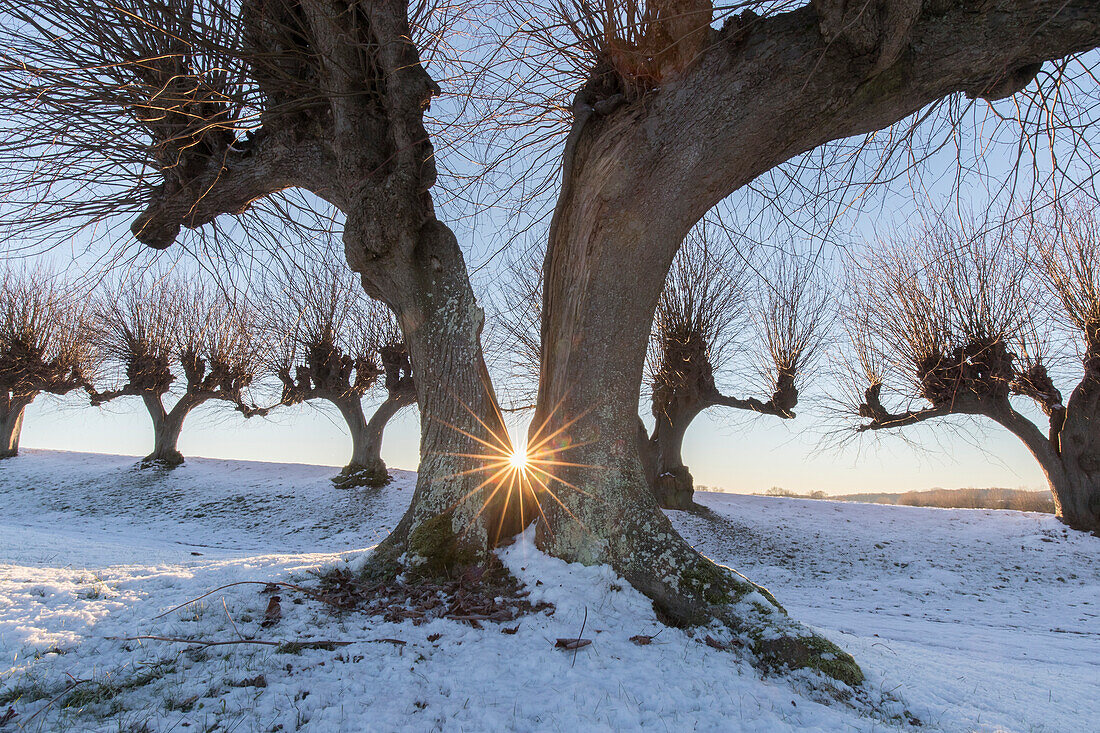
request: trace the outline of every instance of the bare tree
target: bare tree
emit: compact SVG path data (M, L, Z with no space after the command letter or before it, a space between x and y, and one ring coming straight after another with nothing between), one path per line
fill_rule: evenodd
M485 559L497 536L513 534L521 525L508 495L486 478L485 445L505 456L511 449L480 348L483 312L476 304L462 252L452 231L437 218L431 191L437 180L435 151L424 122L428 106L441 90L422 65L421 50L451 54L444 41L462 8L441 3L349 2L333 0L131 0L105 4L96 0L0 1L0 108L12 123L3 129L5 224L27 242L55 238L67 222L87 226L129 216L132 235L151 248L167 248L187 231L216 232L218 217L237 214L236 224L250 226L249 210L279 219L298 204L311 211L337 210L347 260L369 295L387 304L397 316L413 365L422 426L418 486L408 513L378 553L379 557L441 560L431 567L453 568L458 536L470 556ZM434 528L450 526L440 542ZM259 224L249 234L265 235Z
M247 418L267 411L248 402L245 394L261 371L265 347L259 337L255 311L244 301L231 299L226 293L184 283L178 276L146 272L123 278L101 295L95 311L93 340L121 384L109 390L91 390L91 404L100 405L122 396L142 397L154 428L154 448L142 463L173 467L185 461L177 446L185 419L194 409L211 400L226 401ZM175 396L170 408L165 399Z
M385 306L366 297L350 271L323 254L299 264L290 264L281 276L274 278L265 299L267 314L264 322L271 342L277 344L271 366L282 385L282 404L298 404L311 400L326 400L336 406L347 424L352 440L352 455L348 464L333 481L338 487L381 486L391 480L381 454L383 432L390 419L404 407L416 403L416 393L408 352L391 311ZM381 379L387 395L368 420L364 411L363 401Z
M18 270L8 267L0 278L0 459L17 456L25 408L42 392L61 396L78 388L88 388L98 366L98 353L91 344L87 325L88 299L86 293L65 282L55 273L40 267Z
M490 546L526 523L516 509L539 503L538 544L567 562L608 563L652 599L662 616L680 625L720 621L751 640L750 651L761 666L815 667L855 684L863 675L847 654L788 619L774 603L735 603L763 590L699 555L672 529L647 488L638 450L636 410L652 317L675 253L690 230L714 204L780 164L827 142L882 129L958 91L991 100L1011 95L1034 79L1043 61L1086 51L1100 45L1100 7L1092 0L996 0L981 5L885 0L871 4L757 2L716 29L712 4L692 0L571 2L572 14L547 26L572 31L572 41L552 43L584 73L563 155L561 190L551 225L544 272L540 388L530 443L555 465L551 496L523 498L477 477L493 470L478 439L498 453L511 451L480 350L481 315L454 234L437 219L429 192L436 180L434 152L424 124L424 108L440 90L423 69L405 3L315 0L247 2L238 15L211 1L101 4L92 0L6 3L4 48L13 82L5 104L7 140L34 134L39 145L67 145L74 135L89 149L104 150L92 110L110 109L153 138L143 150L142 211L132 223L137 237L151 246L167 247L183 228L198 228L290 187L305 188L344 212L344 249L368 291L395 309L415 365L422 429L420 476L411 508L376 557L410 557L414 565L448 570L486 556ZM230 48L229 63L196 50Z
M1014 94L1034 79L1044 61L1090 50L1100 44L1100 5L1082 0L999 0L981 5L892 0L870 3L753 3L715 29L712 12L694 13L692 4L675 0L644 3L650 11L628 15L640 2L589 3L565 2L565 22L547 22L544 38L586 77L571 105L572 124L564 147L561 190L551 222L545 267L540 391L530 444L538 445L537 435L569 434L572 449L557 478L584 491L561 490L562 507L552 502L537 537L543 550L570 561L606 562L653 599L663 613L686 624L716 618L752 636L778 622L767 606L745 615L724 602L749 590L743 579L703 558L674 532L648 492L638 450L636 406L652 319L673 258L688 232L715 204L777 166L825 143L888 127L939 100L961 92L993 101ZM828 647L833 675L855 680L861 676L851 659L827 643L799 641L799 632L776 632L782 643L751 645L762 664L812 665ZM655 72L642 75L618 59L617 45L640 48L663 33L691 53L679 53ZM668 21L687 8L698 24L690 30ZM562 27L575 28L573 44L561 43Z
M855 276L855 319L849 328L866 385L858 409L859 431L897 429L950 415L982 416L1006 428L1021 440L1043 468L1055 499L1056 515L1072 528L1094 531L1100 527L1100 481L1091 477L1100 466L1100 454L1091 425L1100 388L1100 342L1096 342L1100 318L1100 225L1092 208L1064 209L1022 232L998 226L940 223L919 234L912 242L896 242L882 249ZM1053 315L1076 333L1084 374L1066 403L1050 375L1051 338L1039 330L1040 321ZM1017 396L1031 399L1048 418L1045 431L1014 407L1011 399ZM890 378L897 381L892 392L909 404L905 409L889 410L883 402L883 391ZM1035 312L1042 287L1051 295L1053 308ZM1032 240L1030 258L1026 252L1027 238Z
M651 409L656 423L641 452L647 478L662 508L685 509L693 506L694 481L681 455L685 433L696 416L706 409L720 406L791 419L798 399L797 380L802 377L817 350L828 323L829 306L826 293L808 262L782 252L774 254L765 268L752 268L746 252L736 252L731 239L723 240L703 227L695 228L677 254L657 308L648 364L651 388ZM766 401L722 395L716 383L716 372L724 371L738 355L736 347L744 338L751 325L750 343L760 346L762 358L759 368L771 395Z

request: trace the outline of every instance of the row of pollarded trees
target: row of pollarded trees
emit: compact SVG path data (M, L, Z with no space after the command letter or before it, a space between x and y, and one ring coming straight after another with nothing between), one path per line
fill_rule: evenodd
M43 270L6 271L3 280L3 331L0 335L0 382L6 399L0 417L5 449L0 457L16 455L24 410L40 392L62 394L83 388L95 406L123 397L140 397L151 418L155 445L143 463L171 466L184 462L177 445L185 421L194 409L210 401L223 401L247 418L267 414L273 407L322 400L335 405L347 423L353 443L351 460L334 481L340 486L381 485L389 479L380 451L384 427L398 410L415 402L411 363L389 311L363 296L348 273L323 261L320 266L288 268L268 282L263 308L216 288L191 284L178 275L148 271L121 278L92 292L65 284L62 278ZM258 407L251 394L263 383L277 383L280 394L269 406ZM363 399L381 384L387 394L368 421Z
M840 321L850 337L847 352L859 385L854 403L840 402L860 432L899 429L935 418L980 415L1016 434L1040 464L1054 496L1057 516L1073 528L1100 529L1100 388L1100 216L1095 208L1080 204L999 222L941 219L936 223L857 253L849 259L847 297L836 301L823 285L821 269L782 253L757 264L752 249L712 224L695 228L676 257L658 304L647 363L648 407L654 419L653 431L639 426L639 447L650 488L662 507L680 509L692 506L693 480L681 454L685 434L695 417L708 408L728 407L786 419L793 418L801 383L836 320L837 301L843 303ZM538 280L524 267L509 298L507 330L522 364L530 360L538 314ZM723 395L720 375L746 351L753 352L771 394L766 399ZM1047 420L1042 428L1013 404L1014 397L1032 400ZM1052 371L1076 383L1067 400L1056 386Z
M680 625L720 624L745 642L745 651L759 667L813 667L857 685L863 675L849 654L795 622L745 578L704 558L675 531L648 490L637 439L637 403L653 316L671 264L691 228L718 202L779 167L798 168L806 151L893 126L944 99L1002 100L1033 84L1060 84L1063 75L1041 76L1042 64L1100 48L1100 7L1092 0L993 0L978 4L888 0L872 3L750 1L729 6L674 0L590 2L507 4L467 25L469 4L299 0L224 2L217 0L15 0L0 3L0 107L9 123L0 130L4 223L36 243L57 236L56 228L129 220L135 238L157 250L250 210L285 218L287 190L308 192L307 205L339 212L346 258L368 292L394 309L414 365L422 434L418 482L407 513L372 555L371 572L409 571L410 580L455 572L491 559L494 548L530 523L533 504L484 479L483 443L508 440L480 343L484 322L458 240L434 207L438 168L463 125L427 125L428 106L444 89L431 74L490 57L503 72L472 76L500 81L503 95L542 131L540 109L567 110L557 198L547 239L540 335L540 379L532 435L557 436L545 455L562 459L534 534L540 549L567 562L608 565L653 601L662 618ZM507 54L477 54L484 32L515 38L518 58L509 68ZM478 107L476 91L458 100L459 114ZM512 7L525 16L512 27Z
M1043 217L1026 217L1007 226L974 221L939 222L909 237L876 245L866 265L854 269L849 329L857 363L859 431L894 430L948 416L970 416L992 421L1018 437L1042 467L1054 497L1057 516L1073 528L1100 531L1100 219L1096 208L1078 204L1052 207ZM1030 401L1045 418L1037 424L1014 399ZM1056 385L1056 380L1071 388L1067 399Z

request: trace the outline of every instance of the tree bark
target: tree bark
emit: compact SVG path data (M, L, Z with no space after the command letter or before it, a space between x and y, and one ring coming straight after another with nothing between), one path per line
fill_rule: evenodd
M656 464L651 485L658 503L662 508L684 510L693 508L694 479L682 458L682 446L686 432L692 421L703 410L703 405L684 405L658 411L651 441L655 455Z
M28 399L6 398L0 406L0 459L14 457L18 455L20 436L26 407L32 401Z
M415 248L395 248L381 267L374 263L359 266L367 293L386 302L396 313L409 351L421 421L420 459L417 484L410 508L376 554L382 563L405 552L418 572L444 576L487 558L499 539L511 537L530 521L530 503L523 495L493 480L493 465L509 454L511 445L484 360L480 338L485 316L474 297L461 251L452 231L432 217L421 227Z
M556 478L548 490L535 493L546 520L538 523L536 539L541 549L563 559L587 564L608 563L629 582L652 599L660 618L675 625L696 625L719 619L767 667L814 667L853 685L862 681L862 673L848 654L789 619L769 592L700 555L676 533L649 490L639 454L637 403L651 319L676 247L661 246L682 241L689 224L672 216L675 206L660 206L646 176L624 170L614 142L609 153L600 155L589 169L568 178L553 222L545 272L542 368L538 406L528 444L535 447L534 456L565 463L550 469ZM670 212L656 221L641 212Z
M676 534L647 489L639 453L635 410L652 315L675 253L689 230L713 205L768 170L827 141L880 129L955 91L1012 94L1030 78L1008 72L1100 44L1100 7L1087 3L1005 2L977 13L955 6L904 28L912 43L883 44L898 51L892 58L854 53L851 44L824 39L816 5L742 24L734 21L713 36L709 51L683 80L672 82L641 104L601 90L596 80L578 94L564 156L562 189L551 225L545 265L540 389L530 446L539 444L539 431L575 448L555 457L572 464L558 468L557 499L541 501L548 515L536 535L541 548L568 561L611 564L669 619L686 624L719 617L737 631L779 625L772 605L746 613L728 603L753 586L700 556ZM810 666L822 661L800 651L790 666ZM847 654L844 667L853 679L863 677ZM768 664L769 647L752 643L752 649ZM998 83L1011 75L1016 88Z
M196 400L189 395L183 395L170 412L164 408L162 395L144 394L143 400L152 420L154 431L154 450L141 461L142 465L154 465L167 468L173 468L182 464L184 459L177 446L179 437L185 420L190 411L201 404L202 400Z
M367 420L360 399L352 397L332 400L339 410L347 425L352 441L352 455L350 461L332 481L339 488L353 488L361 486L377 487L385 485L389 478L386 468L379 455L372 456L369 447Z
M1091 415L1097 408L1097 395L1083 382L1074 392L1067 407L1065 421L1054 433L1053 438L1046 436L1029 420L1010 408L1002 414L996 413L990 416L1019 438L1026 446L1040 465L1049 484L1055 502L1055 515L1068 526L1081 531L1100 532L1100 440L1095 434L1094 421Z

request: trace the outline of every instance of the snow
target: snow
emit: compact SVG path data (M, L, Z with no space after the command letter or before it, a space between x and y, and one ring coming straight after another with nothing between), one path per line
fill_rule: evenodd
M502 560L530 590L532 600L551 602L555 611L521 617L514 635L489 622L481 630L452 620L394 624L355 613L338 616L291 590L282 589L282 619L269 629L260 626L268 599L259 583L231 586L166 614L173 607L231 582L276 580L309 584L314 569L356 561L395 524L410 499L415 475L404 471L383 490L344 492L331 487L332 467L195 459L169 473L135 469L135 458L31 450L0 467L0 721L10 703L18 715L0 729L98 731L138 730L333 731L392 730L612 730L863 731L895 729L885 718L905 707L932 731L1093 731L1100 716L1100 539L1068 531L1048 515L972 510L948 510L700 493L709 515L670 512L674 525L703 552L768 587L795 618L807 622L857 656L873 692L889 692L901 702L872 710L815 701L806 683L761 676L734 654L706 646L703 635L660 626L648 601L607 568L570 565L537 552L527 535L501 552ZM119 640L141 634L229 641L236 639L354 641L330 651L241 644L196 649L169 642ZM553 649L554 639L582 635L594 643L575 652ZM651 645L637 646L628 637L659 633Z

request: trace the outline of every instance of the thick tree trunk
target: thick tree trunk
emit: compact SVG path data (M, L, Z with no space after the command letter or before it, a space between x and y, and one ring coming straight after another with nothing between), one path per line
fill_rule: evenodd
M184 458L177 448L178 441L186 416L198 404L185 395L169 412L163 407L162 396L145 394L143 399L152 421L154 432L154 450L141 461L142 465L153 465L169 468L179 466L184 462Z
M1094 434L1093 421L1086 415L1098 396L1088 395L1079 387L1071 398L1064 421L1052 437L1046 436L1029 420L1010 408L1003 414L992 414L992 418L1017 436L1026 446L1040 465L1049 484L1055 502L1055 515L1069 527L1083 531L1100 532L1100 437Z
M353 448L350 462L333 481L339 488L351 488L357 486L380 487L391 481L381 453L384 431L391 418L401 409L416 402L415 389L392 391L377 408L368 422L359 400L341 400L336 402L347 424L352 437Z
M475 301L458 241L447 227L433 219L424 225L409 258L396 259L409 250L395 249L395 256L377 271L369 262L359 267L367 293L386 301L396 312L410 354L421 421L420 459L417 485L409 510L376 554L381 563L406 552L412 564L428 575L447 575L466 565L484 560L499 539L512 537L529 520L530 505L523 496L494 479L496 465L510 453L510 441L492 387L479 342L485 315ZM374 279L374 273L385 271L385 278Z
M686 510L693 507L694 480L689 470L683 462L682 449L685 434L692 421L702 409L694 406L679 408L675 407L657 412L652 441L656 464L651 487L661 508Z
M528 446L544 446L545 459L566 463L552 470L559 479L537 497L547 520L538 524L537 542L546 552L569 561L610 564L635 587L650 597L663 620L680 625L702 624L718 618L748 646L762 666L815 667L855 685L863 675L849 655L790 620L767 591L700 555L676 533L650 492L639 455L637 403L652 316L674 253L694 220L675 217L684 207L662 198L641 171L626 169L615 148L623 138L610 134L611 150L574 157L566 168L563 194L553 221L545 269L542 369L538 405ZM647 213L661 211L656 220Z
M19 443L25 410L30 401L17 399L5 399L0 406L0 459L18 456Z
M567 560L611 564L673 621L688 623L716 617L749 635L779 622L773 604L730 604L753 586L696 554L672 529L647 488L638 449L636 406L652 316L674 255L688 231L714 204L779 164L828 141L880 129L960 89L991 98L1012 94L1033 78L1039 61L1095 46L1100 35L1090 21L1100 15L1089 3L1019 3L1003 3L1005 12L974 13L969 6L952 6L939 13L893 15L892 4L870 24L879 30L869 39L833 39L834 28L848 34L856 20L834 17L823 3L762 19L752 14L726 23L693 69L641 102L632 103L603 79L595 79L576 96L573 126L565 148L562 190L552 223L545 267L540 392L530 445L551 434L555 446L575 446L551 457L588 467L563 465L554 487L563 506L542 497L549 519L539 525L538 542L548 551ZM797 650L792 666L823 666L824 640L778 646ZM851 658L838 651L833 676L862 677ZM767 664L776 648L754 641L750 646Z
M1088 470L1079 464L1075 467L1065 466L1065 481L1051 482L1051 489L1054 496L1056 516L1068 526L1077 530L1100 533L1100 459L1093 455L1086 463L1092 470Z
M1100 371L1097 366L1098 359L1094 356L1086 360L1085 376L1071 394L1067 406L1065 420L1058 434L1058 447L1065 479L1061 482L1051 484L1055 499L1056 515L1071 528L1100 533L1100 432L1096 429L1100 421Z
M350 461L332 481L337 488L347 489L365 486L370 487L379 487L385 485L389 479L386 467L378 451L372 451L368 434L368 424L360 400L353 398L347 399L337 399L333 401L340 411L347 425L352 441L352 453Z

